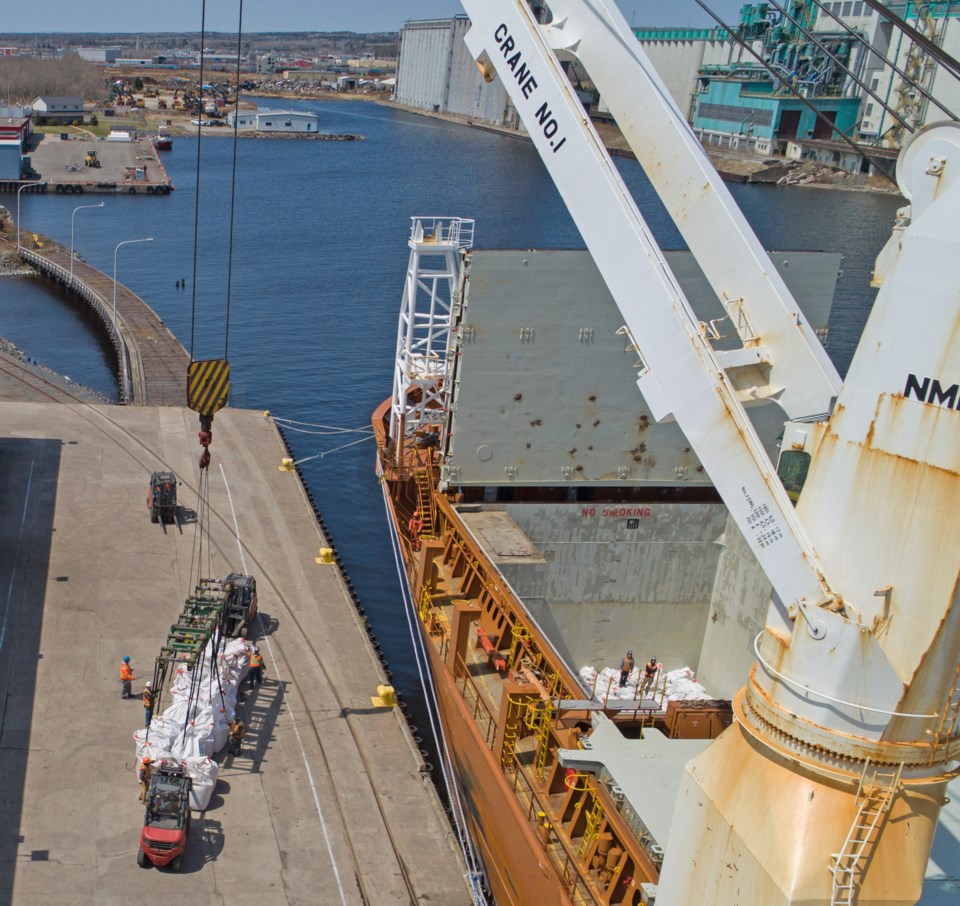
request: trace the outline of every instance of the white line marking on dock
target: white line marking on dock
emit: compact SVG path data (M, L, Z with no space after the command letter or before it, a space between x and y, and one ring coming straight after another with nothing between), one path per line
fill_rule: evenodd
M346 894L343 886L320 802L318 793L305 749L288 700L284 693L284 701L287 707L287 711L306 770L323 833L327 849L340 895L341 902L347 906ZM244 576L247 574L245 559L232 496L222 462L219 466L229 500ZM274 655L269 635L264 636L275 671L277 660ZM262 635L265 629L262 618L258 612L258 621ZM279 671L276 670L277 682L280 683Z

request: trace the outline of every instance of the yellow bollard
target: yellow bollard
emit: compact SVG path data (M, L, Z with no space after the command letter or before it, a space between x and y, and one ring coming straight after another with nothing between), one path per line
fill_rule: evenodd
M334 563L334 558L333 549L324 547L319 549L319 556L314 559L317 565L328 565Z
M272 415L271 414L270 410L264 410L263 412L263 416L264 418L268 418Z
M279 467L279 471L288 472L294 471L294 462L292 458L288 457L283 457L281 463Z
M394 687L387 685L378 685L377 690L378 696L371 696L371 702L374 707L396 707L397 701Z

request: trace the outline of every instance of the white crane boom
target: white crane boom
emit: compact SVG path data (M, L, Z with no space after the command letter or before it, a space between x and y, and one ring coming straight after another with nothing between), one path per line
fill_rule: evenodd
M713 350L629 192L586 115L551 46L560 45L573 54L593 41L598 55L625 53L632 67L618 77L628 84L643 71L639 49L626 53L635 41L597 0L582 0L575 9L588 18L573 19L574 4L561 4L569 15L548 27L539 25L523 0L495 3L463 0L473 25L465 41L490 79L498 72L619 308L644 366L637 383L658 421L672 415L686 435L783 603L822 603L832 598L816 555L742 405L741 397L750 394L725 369L776 373L781 349L803 346L808 353L785 355L793 372L774 387L757 385L755 397L779 394L788 383L815 388L788 398L797 416L823 413L836 391L836 376L781 282L761 273L766 256L740 216L733 217L733 203L719 205L728 215L720 231L741 234L749 252L724 263L710 255L713 286L746 287L736 274L751 267L761 274L751 285L783 289L750 306L747 319L768 326L771 334L790 332L789 341L766 347L767 336L752 337L741 349L720 355ZM679 146L670 153L683 156L662 166L683 172L695 154ZM703 229L691 229L691 245L707 242ZM675 220L683 220L682 212L670 211ZM648 137L654 145L661 139L659 134Z

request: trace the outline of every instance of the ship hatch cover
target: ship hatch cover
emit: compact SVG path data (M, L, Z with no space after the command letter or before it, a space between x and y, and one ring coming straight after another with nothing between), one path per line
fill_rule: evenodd
M500 510L486 510L478 512L461 512L461 518L487 554L494 562L546 562L535 545L507 512Z

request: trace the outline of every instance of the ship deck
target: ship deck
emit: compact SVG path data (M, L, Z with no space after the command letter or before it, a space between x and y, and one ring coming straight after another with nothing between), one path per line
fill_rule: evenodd
M469 903L451 829L402 715L370 702L385 675L336 566L314 562L325 540L297 475L277 470L285 451L274 426L259 413L227 409L216 416L210 473L211 543L203 574L249 573L257 578L260 603L259 643L267 663L267 680L244 700L247 735L241 756L220 756L219 781L207 811L194 815L182 874L139 868L135 861L144 810L137 797L132 733L144 723L141 702L120 699L119 658L130 654L140 687L195 581L191 567L197 532L197 421L188 409L0 401L0 588L0 822L0 903L126 902L188 897L196 902ZM171 468L181 480L177 525L151 524L145 502L150 471Z

